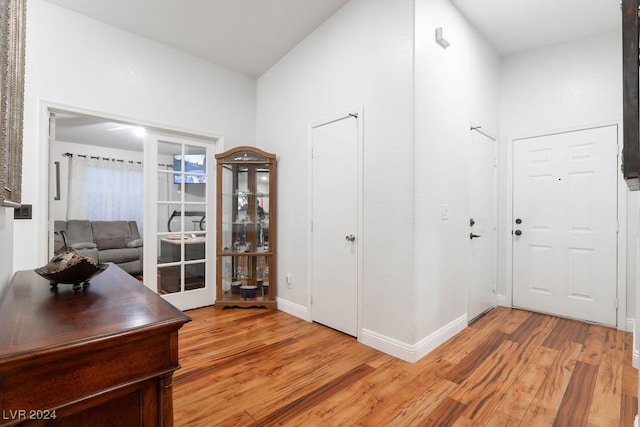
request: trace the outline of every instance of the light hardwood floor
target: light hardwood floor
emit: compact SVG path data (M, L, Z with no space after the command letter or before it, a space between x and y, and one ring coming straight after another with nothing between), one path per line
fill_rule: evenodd
M320 325L306 322L281 312L258 309L216 309L209 307L186 312L194 319L180 331L180 361L182 368L176 372L174 384L174 417L176 426L248 426L252 425L337 426L632 426L637 410L637 371L631 366L632 334L604 327L513 309L497 308L416 363L407 363L358 343L355 339Z

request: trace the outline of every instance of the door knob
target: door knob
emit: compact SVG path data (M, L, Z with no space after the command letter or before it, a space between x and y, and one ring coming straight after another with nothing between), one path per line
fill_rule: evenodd
M515 230L514 234L517 236L520 236L522 233L522 231L520 230Z
M516 224L521 224L522 222L523 221L519 218L518 217L515 221Z
M470 224L470 226L474 226L476 222L475 221L472 217L469 222Z
M473 234L475 233L470 233L470 239L478 238L482 236L481 235Z
M354 242L355 240L355 236L351 234L352 235L349 235L345 236L345 239L350 242Z

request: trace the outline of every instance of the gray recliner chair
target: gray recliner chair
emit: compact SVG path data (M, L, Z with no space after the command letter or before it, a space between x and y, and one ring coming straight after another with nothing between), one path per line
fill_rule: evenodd
M66 238L67 245L75 250L81 255L93 258L96 262L101 263L111 262L117 265L132 275L142 274L143 244L135 221L104 221L70 220L68 221L55 221L54 225L55 237L54 249L56 254L64 250L64 244L62 236L59 232L64 231Z

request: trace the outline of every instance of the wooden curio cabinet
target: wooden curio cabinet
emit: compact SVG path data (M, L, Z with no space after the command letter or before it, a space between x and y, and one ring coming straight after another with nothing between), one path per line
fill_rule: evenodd
M217 287L215 306L219 308L228 307L258 307L275 308L276 280L275 264L276 250L275 242L276 234L276 156L253 147L235 147L217 155Z

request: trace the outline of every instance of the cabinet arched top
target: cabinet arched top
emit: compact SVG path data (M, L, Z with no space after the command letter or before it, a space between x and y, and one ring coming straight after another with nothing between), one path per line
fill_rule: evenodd
M251 162L261 163L270 162L275 162L276 156L275 154L269 153L258 148L249 146L238 146L230 149L222 153L216 154L215 158L225 163L235 163L240 162L244 163Z

